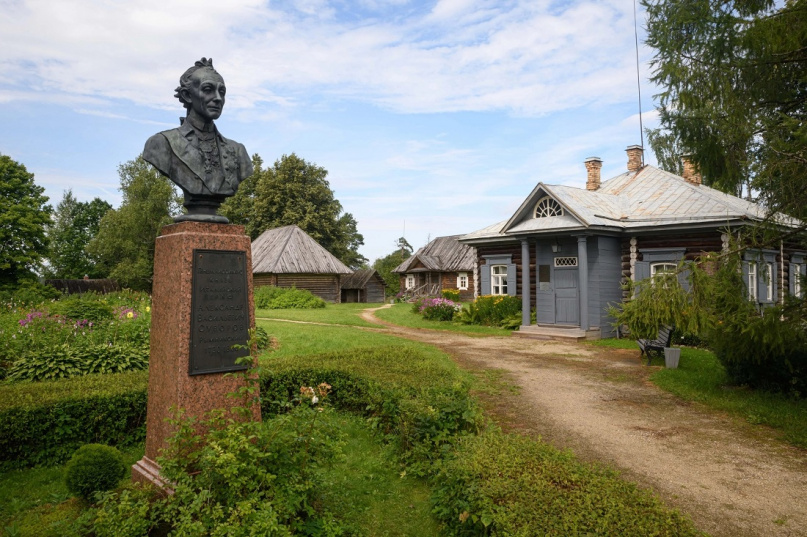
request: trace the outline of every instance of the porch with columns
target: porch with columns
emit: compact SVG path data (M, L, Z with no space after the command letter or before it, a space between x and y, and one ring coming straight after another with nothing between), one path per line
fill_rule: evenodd
M541 293L540 282L536 281L536 291L533 296L532 289L533 277L538 280L540 249L541 241L548 241L553 239L540 237L530 237L521 239L521 254L522 326L513 335L519 337L524 337L536 339L557 339L576 340L597 339L601 337L600 327L590 327L589 308L589 281L590 275L588 253L588 235L575 235L576 240L577 266L577 289L578 293L577 304L579 319L579 324L575 325L552 323L540 323L532 324L531 317L531 312L533 304L538 308ZM530 240L536 243L534 259L530 257ZM536 275L531 274L531 261L536 266ZM557 239L554 239L557 246Z

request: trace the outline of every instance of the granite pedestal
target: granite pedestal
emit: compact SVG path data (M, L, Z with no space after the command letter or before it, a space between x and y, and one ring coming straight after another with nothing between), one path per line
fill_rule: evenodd
M149 370L146 449L144 457L133 466L132 479L137 482L150 482L163 487L156 459L175 430L166 420L175 416L175 409L182 409L185 416L201 417L212 409L227 409L243 404L242 400L226 396L246 384L242 375L226 375L222 370L244 367L232 365L232 343L246 343L247 329L254 327L251 243L242 226L202 222L182 222L164 227L156 242L152 299L151 344ZM256 403L253 408L253 419L260 420L260 408Z

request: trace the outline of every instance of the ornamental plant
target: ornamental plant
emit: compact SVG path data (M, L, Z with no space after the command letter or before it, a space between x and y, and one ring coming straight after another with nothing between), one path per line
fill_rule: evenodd
M426 298L419 302L419 312L426 320L443 321L451 321L456 313L462 310L462 306L450 300L443 298Z
M65 482L69 491L87 501L91 501L97 492L103 492L114 489L126 474L126 466L121 452L116 448L100 444L87 444L77 450L67 464L65 470Z
M441 291L441 295L443 298L457 302L460 298L460 291L457 289L445 289Z
M178 431L169 441L169 446L159 460L162 476L171 483L172 495L162 495L155 490L130 487L120 492L105 495L102 505L88 516L93 536L146 535L159 528L173 535L343 535L332 515L321 510L319 496L324 493L322 473L341 454L342 438L335 419L322 419L333 410L326 404L331 386L321 383L313 387L302 387L289 412L260 422L234 419L217 410L201 421L179 416L172 422ZM249 408L244 407L237 414L250 415ZM199 426L208 432L202 437L197 434ZM308 532L314 528L325 530L315 533Z
M465 324L476 324L490 326L512 326L511 319L518 316L519 321L516 326L520 325L521 307L521 298L513 296L491 295L484 295L479 297L473 302L457 316L457 320Z
M7 305L0 313L0 377L16 380L34 380L63 378L90 373L113 372L142 369L147 366L150 334L150 298L144 293L123 292L111 295L87 294L79 298L69 297L62 301L42 304L35 308L22 309Z

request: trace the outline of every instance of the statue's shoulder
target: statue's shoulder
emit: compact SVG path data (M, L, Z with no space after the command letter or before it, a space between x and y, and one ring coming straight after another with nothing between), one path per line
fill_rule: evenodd
M170 162L173 151L172 148L172 141L177 142L181 136L176 128L159 132L148 138L144 147L143 156L144 160L155 166L159 170L165 174L170 166Z

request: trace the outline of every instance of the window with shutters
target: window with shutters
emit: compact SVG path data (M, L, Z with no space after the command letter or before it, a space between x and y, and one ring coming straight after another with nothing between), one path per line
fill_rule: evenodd
M491 295L508 295L507 280L507 265L493 265L491 268Z

